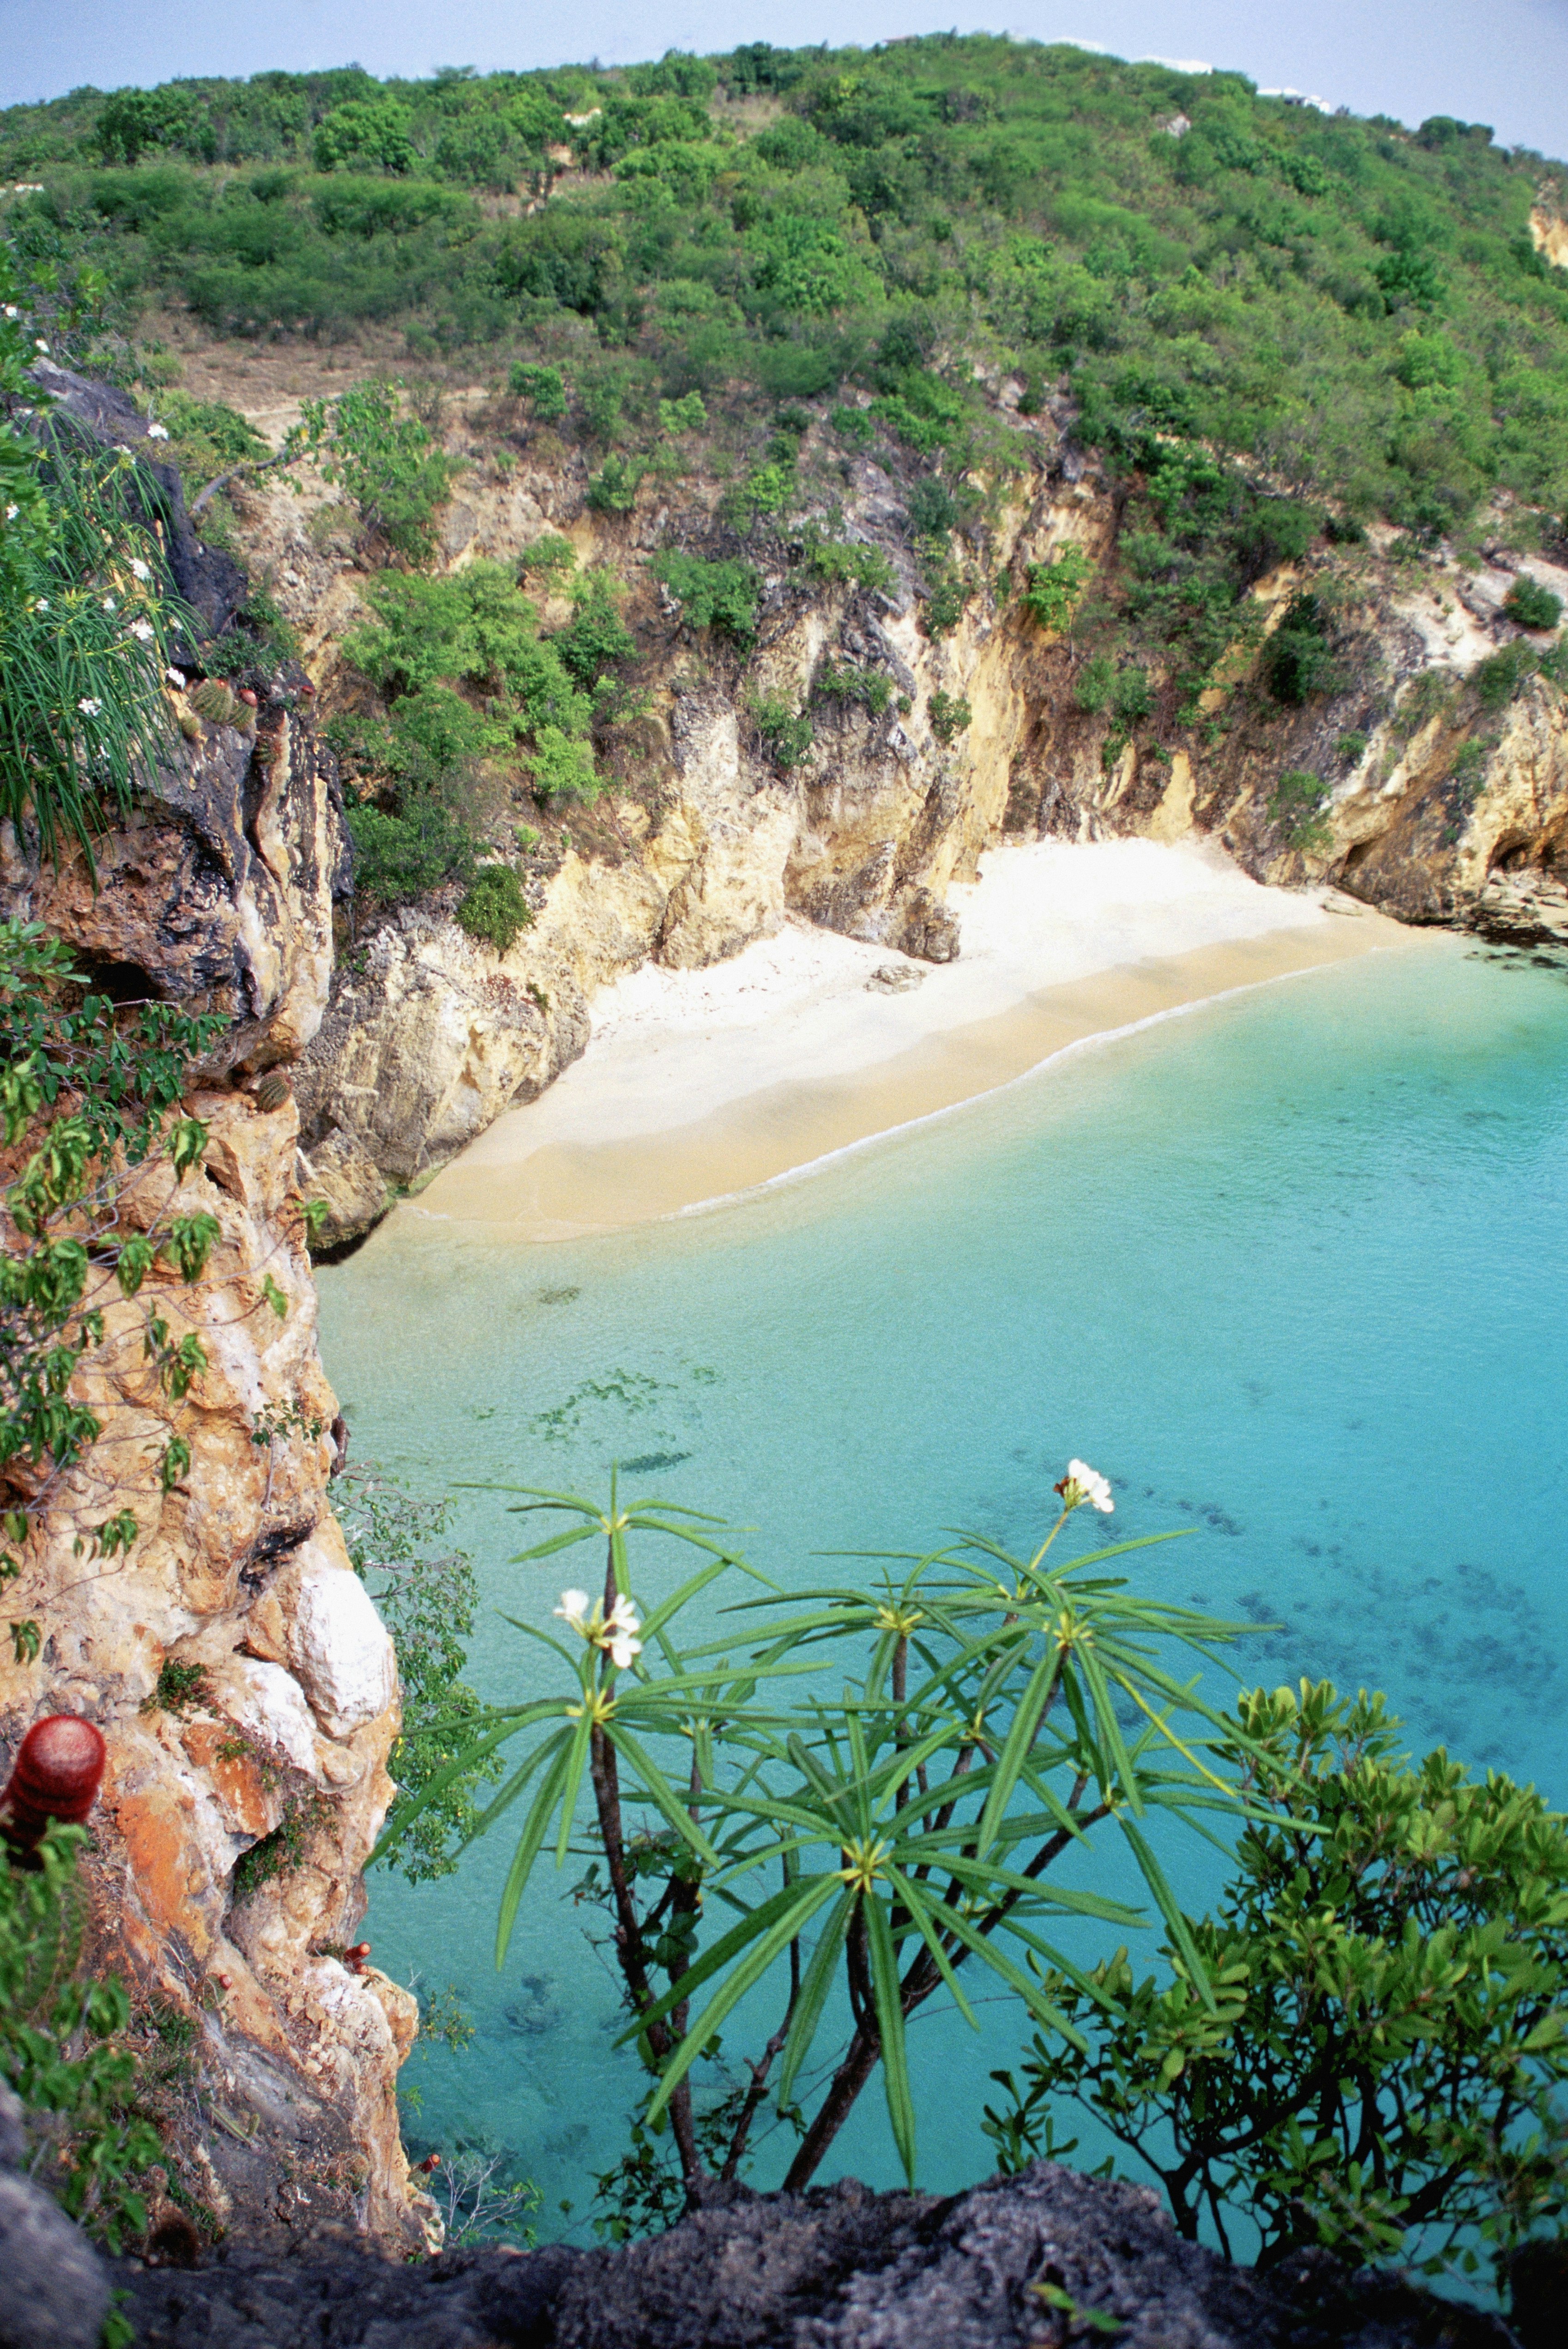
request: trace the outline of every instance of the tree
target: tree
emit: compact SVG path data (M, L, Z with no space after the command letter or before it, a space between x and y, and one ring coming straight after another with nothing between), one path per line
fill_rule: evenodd
M412 119L406 108L388 96L368 99L352 99L332 110L317 128L312 146L317 169L328 172L350 164L376 168L393 174L407 173L417 158L412 140Z
M449 1769L480 1711L479 1701L463 1679L478 1598L477 1581L467 1553L438 1548L449 1528L452 1501L422 1502L376 1469L350 1470L339 1483L337 1508L352 1565L367 1587L396 1648L402 1696L402 1726L387 1762L407 1804L446 1773L443 1785L403 1836L383 1841L381 1857L414 1883L449 1874L457 1864L452 1851L472 1833L477 1815L473 1794L485 1781L500 1775L496 1760L452 1775Z
M1140 1543L1122 1544L1053 1568L1047 1557L1074 1509L1112 1507L1106 1482L1077 1461L1062 1479L1057 1525L1027 1559L977 1536L924 1557L888 1555L879 1582L780 1593L745 1563L713 1520L651 1498L623 1504L520 1487L516 1510L563 1515L568 1524L513 1562L542 1562L595 1537L608 1545L602 1596L567 1588L554 1610L562 1636L507 1618L558 1661L562 1690L523 1704L484 1707L462 1754L388 1823L393 1840L461 1773L521 1738L526 1750L472 1829L478 1837L528 1799L497 1919L499 1964L541 1855L583 1850L578 1804L587 1796L589 1871L577 1891L608 1908L633 2040L653 2081L642 2127L673 2133L684 2190L741 2173L765 2104L801 2138L784 2182L798 2190L812 2178L865 2086L880 2067L895 2144L913 2178L917 2135L905 2023L944 1992L973 2024L963 1972L985 1972L1045 2028L1088 2044L1027 1961L1085 1981L1048 1937L1052 1920L1134 1922L1124 1903L1054 1881L1052 1867L1103 1833L1119 1837L1190 1963L1199 2002L1212 2004L1202 1965L1149 1839L1155 1819L1230 1808L1230 1791L1202 1756L1224 1726L1174 1673L1234 1628L1134 1596L1105 1566ZM741 2002L767 1987L776 1996L774 2028L748 2054L718 2127L694 2102L693 2074ZM633 1596L629 1542L635 1536L672 1538L700 1552L703 1563L644 1615ZM752 1584L727 1636L682 1645L682 1620L723 1577ZM810 2109L798 2104L809 2060L824 2036L839 2045Z
M1010 2103L986 2127L1010 2169L1043 2147L1053 2099L1071 2097L1094 2114L1164 2185L1179 2230L1192 2240L1206 2216L1230 2257L1239 2227L1261 2233L1260 2266L1318 2244L1352 2266L1391 2256L1474 2271L1474 2236L1501 2257L1568 2206L1568 2154L1561 2099L1568 2076L1568 1821L1496 1772L1478 1784L1439 1749L1417 1765L1397 1754L1398 1727L1378 1697L1343 1701L1328 1682L1243 1696L1222 1760L1235 1772L1248 1807L1235 1872L1217 1909L1167 1945L1168 1981L1137 1980L1123 1949L1084 1981L1049 1971L1040 1983L1071 2028L1034 2043L1022 2088L998 2072Z

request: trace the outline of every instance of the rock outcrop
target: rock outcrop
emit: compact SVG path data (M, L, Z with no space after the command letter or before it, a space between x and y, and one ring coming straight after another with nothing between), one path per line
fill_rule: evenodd
M649 703L616 798L589 818L557 811L547 838L515 861L535 917L506 953L469 940L452 919L455 890L384 920L340 959L331 1007L300 1074L305 1183L328 1204L327 1240L349 1241L512 1104L531 1100L583 1050L595 989L647 959L689 968L731 956L793 915L930 962L962 951L948 891L1003 837L1212 836L1260 880L1335 883L1406 921L1460 923L1518 939L1568 937L1553 869L1568 816L1568 695L1538 678L1500 708L1482 709L1474 678L1483 663L1522 638L1502 605L1521 570L1568 595L1568 571L1507 549L1511 514L1499 506L1496 538L1479 564L1433 554L1412 571L1383 530L1353 554L1321 553L1255 583L1266 637L1301 598L1328 589L1332 681L1295 708L1263 690L1257 654L1223 665L1195 723L1119 741L1108 716L1080 707L1081 646L1032 620L1017 595L974 595L945 635L922 625L905 484L865 456L847 460L833 530L881 554L890 583L870 593L783 568L763 579L757 645L748 663L689 628L645 565L659 545L717 546L719 484L688 481L674 520L669 488L651 483L624 521L591 511L579 454L486 471L486 435L506 428L476 394L453 429L469 460L459 528L444 537L447 565L511 558L545 529L571 533L579 559L620 574ZM1071 410L1062 399L1029 422L1038 463L992 512L987 561L1017 589L1030 565L1076 545L1097 565L1117 563L1118 490L1071 439ZM356 612L356 571L325 552L307 481L271 491L257 528L326 702L357 690L336 649ZM781 765L755 713L767 703L810 715L815 741L797 763ZM1317 781L1322 805L1282 807L1276 795L1285 771ZM996 384L992 394L1010 409L1019 387ZM562 626L570 608L558 598L543 617Z
M422 2247L428 2204L412 2198L396 2117L395 2075L418 2025L412 1994L343 1957L365 1903L361 1872L393 1793L385 1764L400 1717L393 1651L347 1556L327 1497L335 1404L317 1355L315 1297L296 1174L297 1113L287 1082L246 1077L294 1061L320 1024L331 969L333 899L345 852L329 776L308 727L288 716L285 694L260 713L261 737L231 725L196 730L97 851L98 888L79 852L39 867L5 842L0 905L62 934L97 982L125 1001L149 996L231 1018L188 1105L211 1129L203 1164L179 1179L166 1161L149 1167L122 1197L123 1223L148 1229L171 1205L212 1216L220 1234L201 1279L188 1285L156 1268L139 1305L105 1281L103 1340L86 1355L72 1389L103 1430L80 1464L52 1484L8 1604L45 1633L35 1660L0 1661L0 1765L39 1715L73 1713L99 1725L108 1752L90 1860L96 1961L128 1980L150 2056L171 2023L194 2040L194 2069L162 2098L170 2178L216 2230L343 2220L392 2249ZM143 1303L151 1297L174 1343L198 1337L206 1363L181 1401L165 1392L145 1353ZM102 1555L96 1530L127 1508L139 1528L129 1552ZM173 1435L190 1454L166 1491L160 1466Z
M1516 2337L1480 2310L1436 2299L1388 2274L1350 2275L1331 2261L1300 2260L1264 2280L1177 2238L1154 2193L1041 2164L948 2200L915 2194L872 2195L851 2181L799 2197L754 2197L738 2189L657 2239L613 2252L459 2251L401 2273L350 2255L272 2265L246 2257L188 2275L141 2272L127 2279L141 2349L1054 2349L1110 2332L1129 2349L1507 2349Z

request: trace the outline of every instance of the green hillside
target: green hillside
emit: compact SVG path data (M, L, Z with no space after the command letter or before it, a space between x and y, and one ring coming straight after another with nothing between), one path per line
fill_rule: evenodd
M960 431L970 359L1017 367L1033 388L1066 375L1085 408L1085 436L1114 449L1152 430L1257 458L1281 481L1427 535L1453 529L1498 485L1558 515L1568 502L1568 277L1538 256L1527 223L1546 167L1495 147L1488 129L1439 118L1414 130L1264 99L1237 74L1196 75L995 38L935 36L867 52L747 49L636 67L378 83L356 68L71 97L0 114L0 177L46 188L7 205L7 225L26 248L97 271L119 321L174 298L222 336L335 337L393 325L420 356L480 348L565 363L622 430L656 427L657 398L751 390L784 401L857 382L905 405L904 435L929 452Z

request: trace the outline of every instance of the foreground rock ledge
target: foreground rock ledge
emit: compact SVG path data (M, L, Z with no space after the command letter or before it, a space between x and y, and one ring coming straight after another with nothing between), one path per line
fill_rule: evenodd
M618 2251L454 2251L419 2267L397 2268L346 2247L277 2263L241 2253L199 2272L147 2270L121 2275L142 2349L1057 2349L1113 2337L1121 2349L1503 2349L1516 2337L1497 2319L1370 2272L1347 2282L1330 2261L1309 2259L1264 2281L1177 2238L1156 2194L1042 2163L961 2196L875 2195L851 2181L797 2198L730 2190L661 2238ZM1033 2288L1045 2283L1119 2323L1114 2337L1070 2319Z

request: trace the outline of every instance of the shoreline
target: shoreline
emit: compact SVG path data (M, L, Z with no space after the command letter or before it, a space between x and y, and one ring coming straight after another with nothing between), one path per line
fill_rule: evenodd
M1211 850L1135 840L1082 845L1045 843L989 852L978 883L952 892L963 917L964 956L935 968L794 921L727 963L693 972L643 967L599 998L587 1053L535 1102L507 1112L392 1219L486 1226L492 1237L542 1246L718 1206L1016 1082L1063 1056L1241 992L1371 952L1416 944L1413 933L1351 900L1264 888Z

